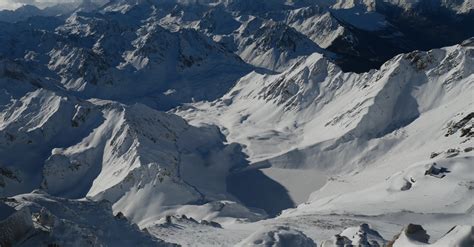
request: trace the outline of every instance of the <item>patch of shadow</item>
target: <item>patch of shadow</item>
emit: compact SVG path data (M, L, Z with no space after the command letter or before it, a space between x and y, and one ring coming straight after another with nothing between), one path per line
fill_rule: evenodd
M295 204L290 197L285 187L267 176L261 171L258 169L248 169L231 174L227 179L227 191L237 197L245 206L250 207L263 209L271 217L275 217L283 210L290 208L295 207Z
M375 135L375 138L379 138L384 136L394 131L402 128L407 126L416 120L420 115L418 102L411 92L418 86L422 84L421 82L427 81L423 79L413 85L407 85L402 91L398 97L393 109L392 117L392 121L381 131Z

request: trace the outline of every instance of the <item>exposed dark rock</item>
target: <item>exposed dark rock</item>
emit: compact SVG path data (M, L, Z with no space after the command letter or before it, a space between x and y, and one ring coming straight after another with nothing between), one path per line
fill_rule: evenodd
M411 239L418 241L422 243L428 243L430 237L426 232L426 231L421 225L413 224L409 224L405 229L404 231L406 234Z
M212 221L202 220L200 223L200 224L209 226L217 228L222 228L222 227L219 223Z
M449 136L454 134L455 133L460 129L466 127L468 127L463 130L462 129L461 137L469 137L474 136L474 130L472 130L472 126L466 126L474 117L474 112L472 112L457 122L451 122L448 127L447 134L446 132L445 136Z
M433 163L430 167L430 168L426 170L424 176L429 175L438 178L442 178L446 176L446 172L447 173L451 172L447 170L448 169L443 167L439 168L436 165L436 163Z
M441 153L433 152L430 154L430 157L431 159L436 157Z

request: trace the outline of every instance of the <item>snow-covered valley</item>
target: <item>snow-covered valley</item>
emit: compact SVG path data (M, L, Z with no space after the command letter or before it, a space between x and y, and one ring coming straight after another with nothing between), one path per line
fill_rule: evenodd
M85 0L38 8L30 5L0 12L0 246L377 246L474 246L474 32L468 27L474 25L474 7L470 0L452 1L330 0L259 1L247 0L123 0L103 1ZM428 41L435 35L443 36L438 40Z

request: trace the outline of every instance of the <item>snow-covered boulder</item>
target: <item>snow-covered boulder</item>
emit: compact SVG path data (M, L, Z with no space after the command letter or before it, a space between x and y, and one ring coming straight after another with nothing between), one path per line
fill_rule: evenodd
M282 226L268 226L270 227L265 227L259 230L237 244L236 247L256 246L275 247L289 247L293 246L308 247L316 247L316 243L312 239L308 237L302 232L288 227Z
M375 230L371 228L368 224L362 224L357 227L351 227L346 229L339 234L336 235L330 240L323 241L321 244L322 247L331 247L346 246L346 245L350 246L377 247L381 246L385 246L386 242L382 236Z
M438 240L432 243L428 242L430 237L423 228L422 226L418 225L410 224L402 230L402 231L399 235L395 236L394 240L390 242L390 246L397 247L416 247L420 246L441 247L447 246L460 247L469 247L474 245L474 227L465 225L459 226L455 226L450 230L442 237Z

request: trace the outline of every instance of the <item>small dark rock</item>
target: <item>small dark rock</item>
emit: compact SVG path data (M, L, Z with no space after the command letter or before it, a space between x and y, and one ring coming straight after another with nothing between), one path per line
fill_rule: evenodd
M189 219L190 221L196 223L200 223L194 219L195 218L189 217Z
M222 227L219 223L212 221L202 220L200 223L200 224L209 226L217 228L222 228Z
M119 212L114 216L118 219L126 219L125 215L121 212Z
M169 215L168 214L165 218L166 224L171 224L172 222L172 217Z
M426 232L426 231L421 225L413 224L410 223L404 230L407 236L408 236L412 239L423 243L428 243L430 237Z
M430 157L431 159L436 157L441 153L433 152L430 154Z

